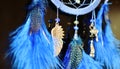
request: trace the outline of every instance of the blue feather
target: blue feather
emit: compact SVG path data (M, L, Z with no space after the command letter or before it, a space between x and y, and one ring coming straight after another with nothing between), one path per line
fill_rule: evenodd
M16 31L11 34L13 36L12 38L12 42L10 46L10 50L8 51L7 56L13 57L12 58L12 66L13 64L12 68L15 69L57 69L62 68L62 67L59 61L59 58L54 56L54 48L52 37L49 33L46 27L44 20L44 10L40 8L39 8L38 4L37 6L33 8L29 14L26 22L23 26L19 27Z
M102 30L102 25L103 13L105 8L105 4L103 4L102 7L101 7L99 12L98 13L96 21L96 25L95 25L98 31L98 41L95 40L94 43L95 51L95 55L94 59L97 61L98 61L102 64L104 64L104 67L110 67L110 64L107 56L105 52L106 52L104 47L104 43L102 33L103 35Z
M65 69L68 69L66 68L71 69L67 67L71 67L69 66L70 58L71 49L70 45L69 45L66 53L64 59L64 61L63 61Z
M83 55L82 60L79 65L77 69L102 69L102 64L96 61L88 55L83 51Z
M106 52L111 65L112 66L108 68L111 69L120 69L120 65L119 67L120 63L120 60L119 62L120 58L119 52L117 47L119 46L120 41L115 38L110 25L110 21L108 17L108 10L109 12L108 7L108 3L104 4L106 5L105 8L104 13L104 17L106 25L105 27L103 37L104 35L103 39L104 37L104 44L105 50L108 52Z
M102 31L102 29L103 17L107 15L104 14L107 13L108 9L108 7L106 3L104 4L103 4L99 12L98 13L98 14L96 22L97 24L96 23L96 28L99 30L98 35L98 41L99 39L98 43L97 41L94 42L95 50L96 51L95 54L95 60L100 62L100 63L104 64L103 68L108 69L119 69L120 67L119 68L120 63L119 59L120 60L119 52L117 51L117 47L114 46L116 45L120 42L116 41L115 37L113 37L113 34L110 27L110 23L109 20L107 20L105 19L106 24L105 29L105 31Z
M77 39L73 39L73 42L72 40L68 48L68 49L64 58L65 69L102 69L102 65L98 62L94 61L94 59L93 59L88 55L85 53L82 47L82 42L80 38ZM78 48L76 49L74 51L74 48ZM74 52L74 55L71 54ZM77 54L78 53L80 54Z

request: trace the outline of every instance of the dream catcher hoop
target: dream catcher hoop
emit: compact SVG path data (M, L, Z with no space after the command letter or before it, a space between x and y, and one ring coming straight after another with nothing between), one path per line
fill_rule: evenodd
M86 0L83 0L81 4L81 1L79 0L73 0L76 2L72 2L74 1L72 0L73 1L69 0L69 2L65 3L65 2L62 1L64 0L51 0L54 5L62 11L68 13L68 14L77 15L83 15L88 13L95 9L97 7L101 1L102 0L90 0L90 1L89 5L88 2L86 5L85 1L86 3ZM74 6L72 7L68 6L67 4ZM76 7L75 4L80 5Z

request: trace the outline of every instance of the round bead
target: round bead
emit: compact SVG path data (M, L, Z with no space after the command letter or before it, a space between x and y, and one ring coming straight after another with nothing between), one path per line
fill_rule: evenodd
M57 18L55 19L56 23L59 23L61 21L59 20L61 19Z
M95 20L91 19L90 21L91 23L95 22Z
M79 21L75 20L74 23L76 25L80 24L79 23Z
M80 29L76 26L73 28L76 30Z

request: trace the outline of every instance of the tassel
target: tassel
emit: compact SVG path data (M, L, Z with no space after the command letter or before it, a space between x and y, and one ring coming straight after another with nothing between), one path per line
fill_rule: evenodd
M93 44L93 40L91 40L90 43L90 48L91 52L90 50L90 56L92 57L96 56L93 54L95 54L95 50Z
M68 49L64 58L64 61L65 69L102 69L101 64L97 63L99 62L94 61L94 59L93 59L88 55L84 52L81 38L77 36L79 35L77 34L78 26L77 28L78 21L73 22L77 25L74 27L75 31L74 37L72 41L70 43Z
M30 7L32 8L28 16L25 24L19 28L14 32L12 34L13 37L12 40L10 47L10 49L7 54L7 56L12 57L12 69L57 69L61 68L61 66L57 57L54 56L54 48L52 37L49 33L46 27L44 19L44 12L45 8L43 3L45 1L39 0L34 0L33 3L34 7Z
M104 41L104 45L108 59L110 62L109 62L111 66L108 68L106 69L120 69L120 60L119 62L120 58L120 55L117 47L119 47L120 45L119 46L120 42L120 41L115 38L110 25L110 21L108 15L108 11L109 11L108 7L108 3L106 1L105 5L104 16L105 24L106 22L105 28L103 34Z

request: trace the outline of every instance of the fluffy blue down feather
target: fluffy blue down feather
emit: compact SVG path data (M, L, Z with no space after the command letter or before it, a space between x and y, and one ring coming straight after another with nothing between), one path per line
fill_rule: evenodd
M120 41L115 38L110 25L110 21L108 15L108 11L109 11L108 7L108 3L105 4L104 17L105 23L106 23L103 35L104 41L104 45L109 62L110 60L109 64L110 62L110 67L107 68L110 69L120 69L120 60L119 62L120 58L119 52L117 47L119 47L120 45L119 46Z
M96 23L96 28L97 28L99 32L98 33L98 41L99 39L98 43L97 41L94 42L95 50L96 51L95 54L95 60L100 62L100 63L104 64L103 69L120 69L119 64L120 66L120 60L119 62L120 58L119 53L116 45L118 45L119 41L114 38L116 37L114 37L110 27L110 24L108 19L106 19L106 14L108 10L108 4L106 3L104 3L101 8L99 12L98 13L97 20L96 21L97 25ZM104 32L102 28L103 20L103 16L105 19L105 23L106 23Z
M59 62L59 59L58 58L54 56L54 48L53 41L51 36L47 30L44 20L44 10L43 8L45 7L40 7L44 5L43 3L45 1L43 0L44 1L40 0L36 0L34 1L33 2L34 8L32 5L31 9L32 8L24 25L19 28L14 32L12 34L13 38L12 36L12 41L10 46L10 50L8 51L7 56L12 57L12 68L15 69L57 69L62 68ZM35 2L38 1L38 3Z

